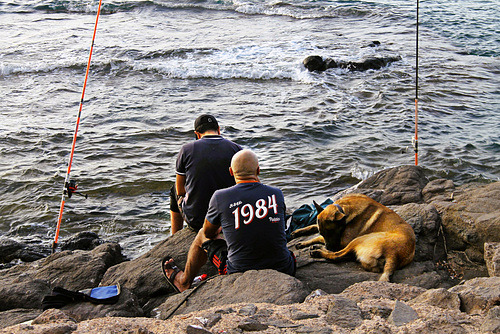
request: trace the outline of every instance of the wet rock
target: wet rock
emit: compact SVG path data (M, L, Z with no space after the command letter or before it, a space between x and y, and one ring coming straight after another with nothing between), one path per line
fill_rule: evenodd
M25 243L20 242L4 237L0 237L0 264L8 264L14 261L18 260L24 262L32 262L38 260L47 256L50 252L48 248L44 250L38 245L29 245ZM0 269L5 269L14 265L13 263L9 265L4 265Z
M100 245L105 243L105 241L99 238L98 234L94 232L86 231L84 232L80 232L63 241L61 244L61 250L91 250L95 248Z
M428 182L423 169L417 166L409 165L386 169L370 177L358 185L356 189L351 190L371 197L380 203L387 206L392 205L401 205L409 203L423 203L422 191Z

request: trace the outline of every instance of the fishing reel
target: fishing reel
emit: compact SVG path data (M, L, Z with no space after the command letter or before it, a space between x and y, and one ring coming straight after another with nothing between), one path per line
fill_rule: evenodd
M72 194L76 194L86 198L85 199L89 198L87 194L83 194L77 191L78 186L74 180L70 180L70 181L65 183L65 187L64 194L68 196L68 198L72 198Z

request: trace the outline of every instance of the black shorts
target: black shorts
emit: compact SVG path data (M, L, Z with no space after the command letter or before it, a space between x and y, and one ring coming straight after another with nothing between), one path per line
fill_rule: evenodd
M170 190L170 211L176 212L179 213L181 212L178 205L178 197L176 192L175 183Z

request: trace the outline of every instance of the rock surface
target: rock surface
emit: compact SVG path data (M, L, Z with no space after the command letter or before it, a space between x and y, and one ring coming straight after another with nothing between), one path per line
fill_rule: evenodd
M356 261L334 264L322 259L311 258L307 249L297 251L294 246L297 242L312 236L292 240L288 245L299 261L296 278L271 270L253 271L225 276L216 276L181 294L174 294L161 273L161 259L166 255L172 256L180 267L184 266L188 249L195 235L194 231L185 229L160 243L148 252L133 260L124 259L119 244L105 242L90 234L83 234L67 244L69 248L48 256L37 251L36 246L17 243L4 238L0 239L0 262L9 265L0 270L0 333L238 333L249 331L266 333L500 333L500 284L498 272L500 229L500 183L467 185L456 188L450 180L427 180L423 169L413 166L403 166L382 171L356 186L333 196L333 200L349 192L364 193L393 209L414 228L417 238L416 255L413 263L395 272L390 283L377 281L379 274L364 271ZM68 304L60 309L41 310L41 300L55 286L77 291L87 288L120 284L122 291L119 301L111 305L96 305L84 302ZM206 264L202 271L215 276L215 269Z

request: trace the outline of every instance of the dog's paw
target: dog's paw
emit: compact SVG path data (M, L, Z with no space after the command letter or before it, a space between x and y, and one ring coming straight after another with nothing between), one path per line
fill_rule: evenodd
M297 249L301 249L306 247L301 243L300 242L296 244L295 247Z
M314 248L310 249L309 255L314 258L321 258L322 256L322 250L320 249L312 249Z
M316 245L311 245L310 247L310 251L311 250L323 249L324 247L325 246L318 244L314 244Z

